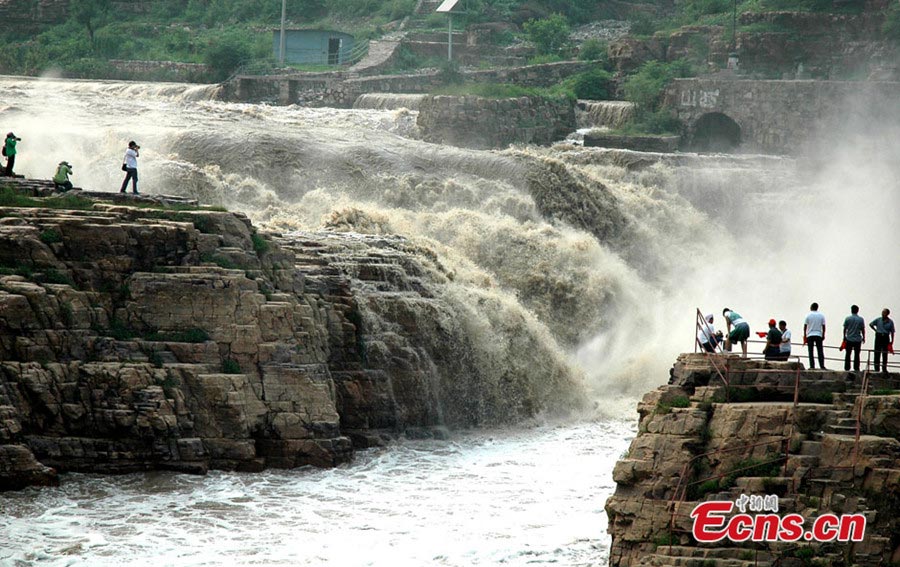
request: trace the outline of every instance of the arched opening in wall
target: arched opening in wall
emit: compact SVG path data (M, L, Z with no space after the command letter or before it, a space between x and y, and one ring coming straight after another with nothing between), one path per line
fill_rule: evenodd
M735 121L723 113L714 112L705 114L698 119L694 125L691 148L696 151L702 151L725 152L732 151L741 144L741 128Z

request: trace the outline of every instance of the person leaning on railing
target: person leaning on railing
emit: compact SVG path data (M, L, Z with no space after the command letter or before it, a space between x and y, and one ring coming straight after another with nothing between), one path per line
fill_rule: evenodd
M890 310L885 307L882 312L882 316L873 320L868 326L875 331L874 360L874 369L878 373L883 366L883 372L888 373L887 358L888 352L893 352L893 344L895 333L895 327L894 322L889 318Z
M707 352L714 353L718 342L718 338L713 323L714 319L713 314L706 314L703 322L698 324L699 329L697 335L697 339L702 348Z

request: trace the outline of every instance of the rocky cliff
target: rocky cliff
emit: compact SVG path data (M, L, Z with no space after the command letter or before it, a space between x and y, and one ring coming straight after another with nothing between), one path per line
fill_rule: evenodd
M715 367L705 354L679 356L670 384L647 394L638 407L640 418L639 434L614 468L615 493L606 503L612 542L610 566L673 566L724 567L832 565L882 565L900 562L900 503L897 488L900 483L900 392L889 388L898 376L806 371L797 363L753 361L717 356ZM735 501L742 495L779 495L779 514L800 513L807 521L826 513L864 515L867 521L864 541L854 543L734 543L726 539L713 544L699 544L693 536L691 512L699 501Z
M119 472L164 469L201 473L210 468L246 470L307 465L330 466L349 459L353 448L380 443L386 434L440 435L443 427L503 423L553 408L579 404L579 384L563 361L552 356L521 320L486 317L475 330L454 298L452 275L442 268L435 255L400 238L324 233L260 234L242 214L192 207L133 202L128 206L67 196L16 207L0 207L0 490L55 482L57 471ZM517 372L519 364L540 369L532 372ZM492 349L493 362L484 359L486 349ZM512 360L519 347L529 353Z

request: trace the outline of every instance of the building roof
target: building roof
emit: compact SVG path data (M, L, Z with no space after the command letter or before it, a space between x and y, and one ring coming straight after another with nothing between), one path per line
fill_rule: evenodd
M441 13L447 13L452 11L458 4L460 0L444 0L439 6L436 10L436 12Z

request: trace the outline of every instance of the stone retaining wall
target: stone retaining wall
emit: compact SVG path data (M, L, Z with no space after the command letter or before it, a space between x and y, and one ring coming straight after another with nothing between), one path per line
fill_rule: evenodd
M709 78L705 79L680 79L673 81L666 92L665 102L685 124L689 144L696 136L698 122L706 115L724 115L740 127L741 150L777 153L804 153L809 145L825 138L837 138L847 129L860 130L866 128L883 127L888 123L898 124L897 108L900 104L900 83L888 82L728 80Z
M397 93L426 94L445 83L445 77L436 71L412 75L390 75L366 77L350 77L338 73L304 74L292 76L239 76L226 83L222 95L225 100L244 102L267 102L279 104L296 104L350 108L360 95L371 93ZM594 69L595 63L577 61L479 71L463 72L462 77L466 80L474 82L506 83L529 87L547 87L557 84L572 75Z
M203 64L196 64L167 61L110 60L109 64L118 71L129 76L156 78L163 77L174 80L179 80L191 82L208 77L211 71L210 66Z
M420 103L420 108L417 122L423 137L426 141L478 149L502 148L514 143L548 144L563 137L575 128L574 105L565 98L522 97L505 99L493 99L471 96L427 96Z

